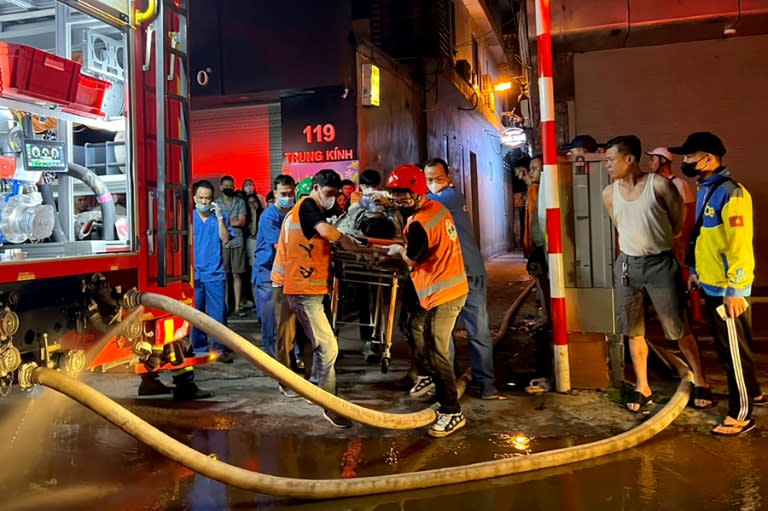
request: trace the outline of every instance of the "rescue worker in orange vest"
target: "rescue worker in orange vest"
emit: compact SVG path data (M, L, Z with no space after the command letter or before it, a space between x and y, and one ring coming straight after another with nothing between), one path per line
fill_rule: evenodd
M329 292L329 281L331 277L331 243L339 243L343 248L351 250L355 247L355 242L340 232L325 219L333 207L342 185L340 176L334 170L324 169L314 175L312 192L296 204L285 218L285 273L283 283L283 293L289 309L296 314L296 318L308 337L313 350L313 364L311 381L330 393L336 393L335 363L338 353L337 340L324 309L323 300ZM324 417L337 428L349 428L353 424L348 419L329 410L324 410Z
M389 255L402 257L410 269L411 278L420 305L408 320L409 333L415 345L415 356L419 359L425 355L440 405L436 421L427 433L433 437L445 437L463 427L466 422L459 403L451 352L452 332L457 318L465 304L469 290L460 243L453 218L448 209L438 202L425 198L429 192L425 176L419 167L411 164L404 164L394 169L388 179L386 185L390 193L392 201L408 219L404 231L405 246L397 244L389 246Z

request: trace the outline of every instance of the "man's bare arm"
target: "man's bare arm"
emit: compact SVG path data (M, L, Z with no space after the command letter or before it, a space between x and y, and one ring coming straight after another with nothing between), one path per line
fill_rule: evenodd
M685 221L682 198L678 190L672 182L668 179L660 178L662 179L654 179L654 190L662 205L667 210L673 230L673 235L676 236L681 232Z
M615 227L616 223L614 216L613 209L613 185L607 185L602 192L602 198L603 202Z

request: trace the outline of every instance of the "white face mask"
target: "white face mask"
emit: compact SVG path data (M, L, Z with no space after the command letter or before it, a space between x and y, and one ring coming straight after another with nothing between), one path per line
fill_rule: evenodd
M429 190L432 194L436 194L444 188L445 186L439 183L431 183L427 185Z
M247 194L251 194L253 191L253 186L245 186L243 189L243 191Z
M336 197L328 197L321 195L319 195L320 206L325 210L329 210L332 209L335 203L336 199Z

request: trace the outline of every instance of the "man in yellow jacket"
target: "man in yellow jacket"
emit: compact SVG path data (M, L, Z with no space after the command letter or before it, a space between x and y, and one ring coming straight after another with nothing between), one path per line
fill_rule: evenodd
M723 421L712 429L712 433L721 436L735 436L750 430L756 425L751 416L754 403L765 404L766 400L762 395L756 377L751 348L752 338L751 315L748 300L754 278L753 217L751 196L744 186L732 179L730 171L721 164L727 150L720 138L710 132L697 132L691 134L681 146L669 148L670 153L683 155L682 171L688 177L697 178L699 185L696 208L696 222L692 233L686 262L690 268L689 287L701 289L704 293L706 314L712 329L718 356L728 375L729 399L728 414Z

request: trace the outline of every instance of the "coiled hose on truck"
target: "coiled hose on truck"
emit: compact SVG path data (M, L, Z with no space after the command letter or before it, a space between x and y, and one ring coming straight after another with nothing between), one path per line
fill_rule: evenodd
M675 393L665 407L652 417L635 428L614 437L587 444L524 456L454 467L410 473L341 480L285 478L252 472L214 459L183 444L160 431L97 391L82 383L61 373L44 367L33 369L31 377L32 381L49 387L73 399L94 411L119 428L176 462L202 475L235 487L277 496L308 499L323 499L370 495L456 484L515 474L582 461L628 449L646 441L671 424L684 409L688 401L693 378L688 368L677 358L665 353L665 357L678 371L681 381ZM242 338L227 344L228 336L221 336L229 330L196 310L159 295L134 295L135 301L150 307L161 308L185 318L209 333L249 360L264 362L263 369L273 377L282 375L283 366L258 350ZM435 417L431 410L397 416L375 412L345 402L317 388L295 375L286 373L287 377L279 380L296 390L316 398L320 405L332 405L334 410L362 411L361 416L372 422L379 418L385 418L384 423L404 427L408 417L416 422L430 415L428 423ZM240 344L247 343L256 353ZM526 291L518 299L521 303ZM172 307L166 300L178 305Z

